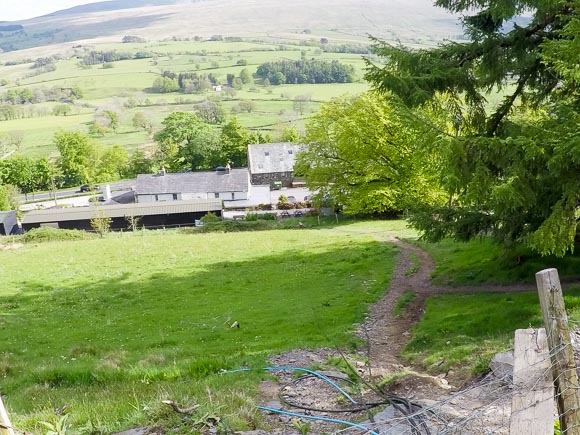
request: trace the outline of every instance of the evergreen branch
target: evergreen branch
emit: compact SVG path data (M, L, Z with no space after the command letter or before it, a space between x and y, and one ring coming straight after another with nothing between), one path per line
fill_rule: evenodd
M526 84L531 76L536 71L540 64L540 59L537 59L533 67L523 76L518 79L518 85L516 89L499 107L490 118L487 130L487 136L491 137L495 135L503 120L509 113L513 106L517 97L521 95L524 89Z

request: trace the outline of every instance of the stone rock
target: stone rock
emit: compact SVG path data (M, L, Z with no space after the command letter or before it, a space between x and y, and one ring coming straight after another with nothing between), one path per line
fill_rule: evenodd
M513 375L514 360L514 356L513 351L509 351L495 354L490 363L490 368L494 376L498 378L511 378Z
M318 373L322 375L327 377L345 380L349 380L349 376L347 374L337 371L328 370L324 371L318 371Z

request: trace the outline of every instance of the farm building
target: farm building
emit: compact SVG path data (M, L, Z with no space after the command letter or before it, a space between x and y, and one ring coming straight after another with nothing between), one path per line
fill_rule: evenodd
M195 199L217 199L228 201L247 200L249 196L249 177L247 169L232 169L220 167L213 171L208 171L177 173L143 174L138 175L136 182L135 194L137 203L150 203L164 201L177 201Z
M188 201L133 204L103 205L93 205L86 207L65 208L61 209L56 208L31 211L25 214L22 220L22 227L24 231L44 226L66 229L73 229L92 230L91 220L98 217L107 217L111 219L111 230L122 230L130 228L130 221L133 217L139 218L138 227L155 228L185 226L191 226L208 212L212 212L221 217L222 201L218 199L210 199L206 200L194 199Z
M302 145L286 142L282 143L258 144L250 144L248 147L248 161L251 180L251 184L256 185L265 185L269 184L271 188L286 187L291 187L294 180L294 166L296 154L300 151Z
M0 235L9 235L18 232L19 229L17 219L16 211L2 211L0 214Z

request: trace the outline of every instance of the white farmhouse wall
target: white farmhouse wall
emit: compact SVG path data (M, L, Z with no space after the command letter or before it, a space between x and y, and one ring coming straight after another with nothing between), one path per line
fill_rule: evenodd
M212 196L208 196L208 194L206 193L183 193L181 194L182 200L199 199L209 199L214 197Z

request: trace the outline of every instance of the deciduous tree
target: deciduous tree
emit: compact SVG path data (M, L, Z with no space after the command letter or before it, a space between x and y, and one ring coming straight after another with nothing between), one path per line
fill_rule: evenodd
M405 210L418 201L437 202L439 195L435 180L430 175L429 169L432 163L428 154L423 152L417 144L420 131L409 128L406 118L400 116L399 109L394 103L371 94L364 94L355 98L347 97L336 98L322 105L321 110L308 121L306 139L307 148L298 154L295 173L305 176L308 188L319 192L319 197L330 197L338 204L342 204L346 213L381 213Z

